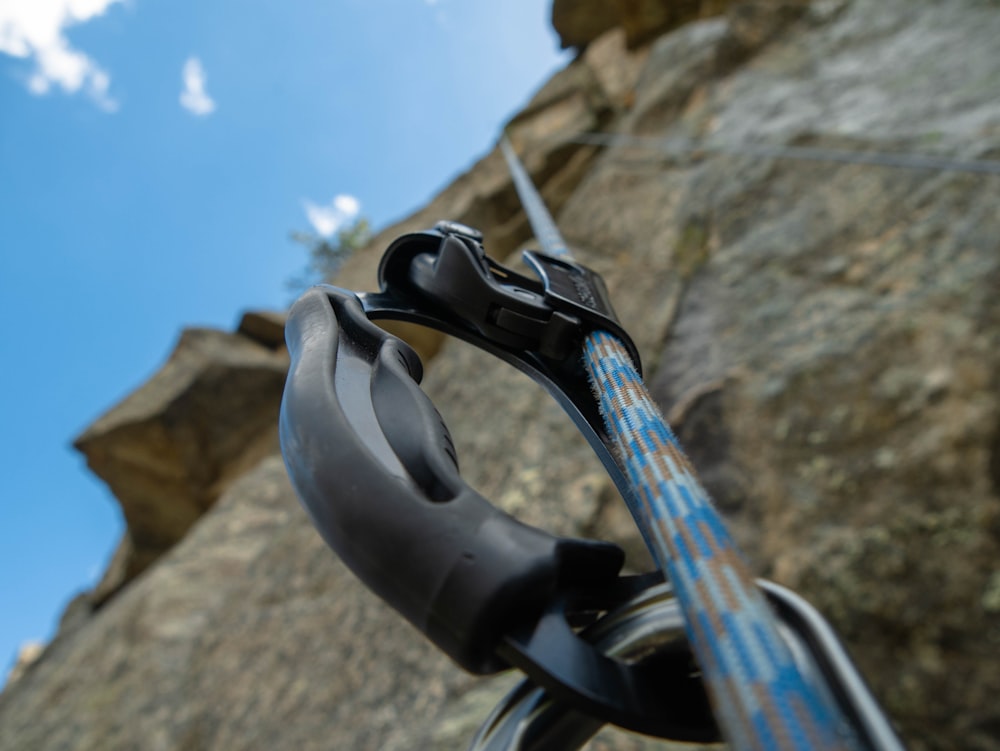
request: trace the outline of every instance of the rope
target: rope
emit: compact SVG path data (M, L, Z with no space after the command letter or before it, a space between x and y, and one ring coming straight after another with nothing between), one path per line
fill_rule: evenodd
M847 743L838 736L836 716L816 688L802 677L788 648L778 633L776 621L714 507L619 340L600 330L587 337L582 356L604 420L634 494L629 506L639 528L652 533L644 535L656 562L670 580L684 614L689 643L701 670L723 734L734 749L801 751L847 748ZM506 139L500 142L521 200L544 251L567 258L571 256L541 199Z
M834 715L800 674L788 649L778 633L773 616L728 533L677 442L620 343L606 332L595 332L585 342L585 364L605 420L632 486L636 489L657 543L650 552L669 578L685 616L688 637L705 679L721 726L734 749L830 749L843 747L836 735Z
M820 147L780 146L761 144L714 144L709 142L677 138L660 138L598 132L590 132L559 141L587 145L613 146L621 145L673 155L712 154L855 164L880 167L1000 175L1000 160L961 159L920 154L871 151L865 152Z

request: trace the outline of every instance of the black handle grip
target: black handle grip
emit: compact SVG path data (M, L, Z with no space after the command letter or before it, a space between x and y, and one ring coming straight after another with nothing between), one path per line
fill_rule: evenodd
M609 543L559 538L521 523L497 509L460 478L453 444L439 413L418 385L423 369L413 350L369 321L356 294L331 287L315 287L304 294L292 307L285 330L292 361L281 408L280 431L282 450L293 485L321 535L357 576L464 668L475 673L495 672L507 666L494 652L504 634L517 625L538 617L559 586L614 580L623 561L623 551Z

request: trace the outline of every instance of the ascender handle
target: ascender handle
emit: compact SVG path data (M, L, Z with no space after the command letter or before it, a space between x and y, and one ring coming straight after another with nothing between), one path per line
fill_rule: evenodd
M281 406L280 435L283 456L294 487L321 536L359 578L466 670L484 675L508 666L495 652L505 634L519 625L538 618L559 587L614 581L623 562L623 551L612 543L561 538L522 523L494 507L461 479L452 439L438 411L418 384L423 374L420 359L408 345L370 322L356 293L328 286L310 288L292 307L285 330L292 362Z

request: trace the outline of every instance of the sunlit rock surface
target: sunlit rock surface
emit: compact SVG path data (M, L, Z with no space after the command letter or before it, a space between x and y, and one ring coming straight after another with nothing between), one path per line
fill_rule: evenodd
M281 318L253 312L245 315L237 334L207 329L185 329L165 365L153 378L96 421L73 444L86 456L89 467L107 484L121 505L127 531L107 573L91 598L97 606L141 572L187 533L193 523L213 504L227 485L277 449L274 435L288 358L283 342Z

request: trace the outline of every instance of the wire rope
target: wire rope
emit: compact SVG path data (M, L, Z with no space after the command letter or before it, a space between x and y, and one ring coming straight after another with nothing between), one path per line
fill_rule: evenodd
M714 143L710 141L678 138L663 138L603 132L589 132L559 140L564 143L605 146L626 146L675 156L710 154L854 164L878 167L935 171L960 172L987 175L1000 175L1000 160L978 159L961 159L953 157L924 154L875 151L860 151L822 147L777 145L762 143Z

